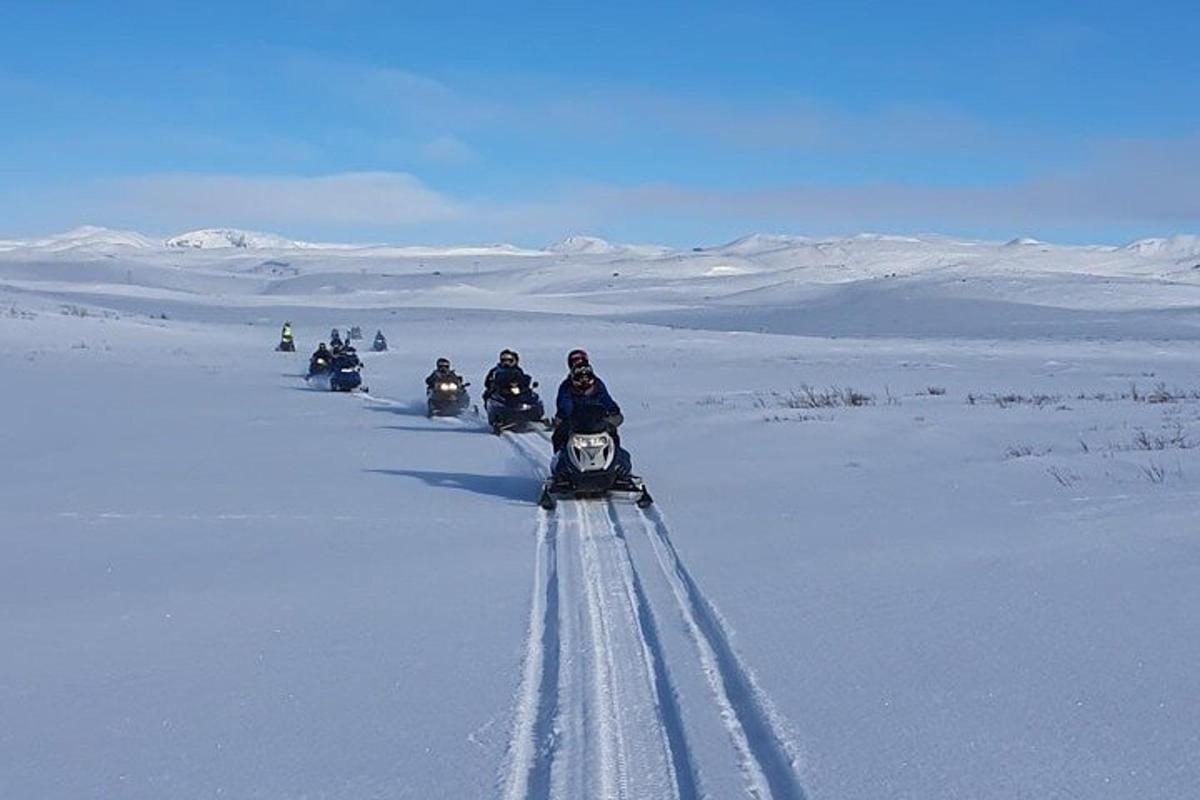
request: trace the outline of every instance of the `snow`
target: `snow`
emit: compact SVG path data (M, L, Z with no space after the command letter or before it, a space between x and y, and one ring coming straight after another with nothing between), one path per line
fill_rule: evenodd
M195 248L200 249L223 248L268 249L284 249L305 247L306 243L292 241L275 235L232 229L201 229L180 234L166 239L164 243L167 248Z
M645 257L672 253L671 248L661 246L614 243L598 237L583 235L572 235L544 248L548 252L571 256L585 255L598 256L640 256Z
M698 251L351 246L171 247L139 235L93 229L5 246L0 255L0 340L11 354L0 477L0 797L653 798L1190 798L1200 781L1200 548L1193 511L1200 492L1200 283L1183 236L1130 248L1017 245L936 237L753 237ZM443 354L475 385L502 347L514 347L549 396L573 346L584 346L627 414L621 436L658 501L644 514L628 502L564 502L550 515L533 504L550 451L543 433L492 435L475 419L425 419L421 379ZM334 395L304 383L305 354L334 326L386 333L391 350L364 356L370 395ZM272 352L283 320L292 321L301 353Z

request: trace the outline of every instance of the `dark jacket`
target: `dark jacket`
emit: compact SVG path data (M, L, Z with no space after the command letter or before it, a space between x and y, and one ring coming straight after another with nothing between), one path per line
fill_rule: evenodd
M556 409L562 409L565 402L570 402L567 397L573 389L569 375L559 385L556 397ZM598 376L594 376L594 381L597 388L608 397L608 391L604 383ZM560 420L566 420L560 413L555 413Z
M516 383L524 390L530 389L531 378L523 371L519 365L510 367L497 364L489 370L485 378L483 395L484 399L490 397L497 385Z
M362 362L355 353L343 352L336 355L333 360L333 368L338 370L343 369L361 367Z
M465 386L463 380L457 373L452 370L443 374L435 369L425 380L428 389L432 389L436 383L451 382L457 383L461 387Z
M599 379L595 379L593 385L583 392L567 382L567 390L564 394L561 390L557 400L557 416L560 420L569 425L575 412L586 408L601 411L604 416L615 418L614 424L620 424L622 415L620 407L611 396L605 386Z

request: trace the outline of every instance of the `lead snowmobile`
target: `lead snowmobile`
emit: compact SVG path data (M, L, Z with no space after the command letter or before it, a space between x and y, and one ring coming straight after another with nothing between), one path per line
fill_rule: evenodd
M544 484L539 501L541 508L554 510L559 496L569 496L577 499L605 497L613 492L634 493L639 508L648 508L654 502L643 480L632 472L631 456L620 446L615 435L615 426L612 419L593 407L586 407L579 410L571 420L561 423L569 426L566 444L554 457L551 464L551 475Z
M388 347L386 339L380 329L375 336L372 345L372 351L379 352L387 351Z

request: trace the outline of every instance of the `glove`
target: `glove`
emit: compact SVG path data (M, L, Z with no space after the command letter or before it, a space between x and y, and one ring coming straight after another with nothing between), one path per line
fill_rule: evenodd
M617 413L606 417L606 423L614 428L620 427L624 420L623 414Z

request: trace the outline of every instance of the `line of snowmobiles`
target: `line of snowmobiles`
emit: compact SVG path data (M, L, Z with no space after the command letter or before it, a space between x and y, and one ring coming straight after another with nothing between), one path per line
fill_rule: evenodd
M354 340L362 340L364 336L360 326L352 326L343 334L339 328L331 328L329 340L331 345L338 345L347 344ZM290 322L284 324L279 342L274 349L278 352L296 352L296 346ZM369 349L375 352L384 352L388 350L388 342L381 329L377 331Z
M616 427L623 421L618 413L615 419L594 408L588 407L574 413L569 423L558 421L559 425L569 425L561 448L552 456L549 476L542 485L537 501L544 510L554 510L561 498L586 499L604 498L614 493L632 494L638 508L647 508L654 502L644 481L633 473L630 453L621 446ZM540 385L524 376L492 385L484 405L488 429L497 436L507 432L552 431L556 425L546 417L544 404L536 390ZM367 391L361 376L362 364L353 348L340 341L337 351L312 356L307 381L338 392ZM479 416L479 409L472 407L468 388L471 384L453 372L431 375L427 380L426 417L458 417L471 412Z
M603 415L583 413L573 418L565 446L552 458L550 475L541 488L538 503L544 509L553 510L561 497L580 499L605 497L614 492L635 494L635 503L642 509L654 502L643 480L633 474L630 454L620 444L613 420ZM484 405L488 428L495 434L555 429L555 425L546 416L543 402L537 392L538 382L513 380L494 385ZM427 416L459 416L467 412L470 402L466 389L470 384L460 379L435 381L427 388Z

